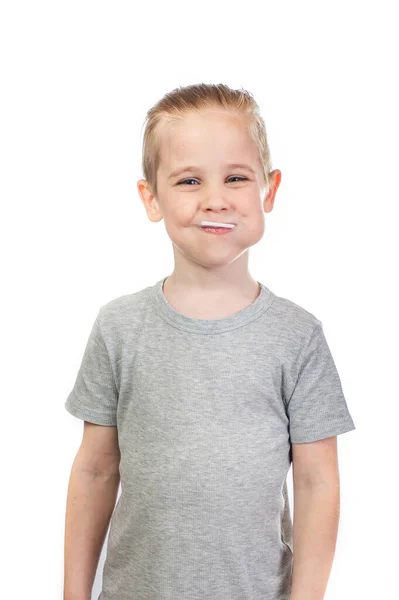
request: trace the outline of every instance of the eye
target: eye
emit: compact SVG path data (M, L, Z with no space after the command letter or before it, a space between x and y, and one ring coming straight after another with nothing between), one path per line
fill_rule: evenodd
M247 178L238 176L233 176L228 179L237 179L241 181L243 181L247 180Z
M185 180L184 180L178 183L177 185L185 184L186 182L191 181L195 181L192 179L187 179Z
M247 178L238 176L232 176L228 179L237 179L241 181L243 181L247 180ZM186 184L186 182L191 181L197 181L195 180L190 178L190 179L183 180L178 183L177 185Z

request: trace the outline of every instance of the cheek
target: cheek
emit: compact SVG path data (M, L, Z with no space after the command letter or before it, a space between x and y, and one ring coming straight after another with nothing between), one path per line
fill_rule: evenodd
M176 199L173 203L170 203L165 214L168 219L173 223L181 225L195 221L196 210L197 210L196 206L185 199L180 201Z
M259 198L254 198L245 205L242 206L242 210L240 210L241 215L245 218L246 221L252 224L257 223L264 221L265 214L262 206L260 202L259 203Z
M265 230L265 213L261 210L257 210L252 212L251 216L247 219L247 227L250 232L254 237L258 238L262 236Z
M183 209L177 205L173 206L168 206L168 208L164 210L164 216L165 224L171 229L184 227L189 221L189 212L187 209Z
M195 229L195 225L198 221L195 212L186 209L184 210L170 210L164 214L165 227L172 238L183 240L186 236L190 236Z

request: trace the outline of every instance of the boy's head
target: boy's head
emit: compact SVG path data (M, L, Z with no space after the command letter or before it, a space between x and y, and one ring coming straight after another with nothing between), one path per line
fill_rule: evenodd
M262 238L264 231L264 213L272 210L276 192L281 180L281 171L272 170L265 125L257 104L250 93L243 90L233 90L222 84L214 85L200 84L174 90L163 98L148 112L143 144L143 179L136 183L149 219L154 222L164 219L167 232L175 247L192 260L209 266L233 261ZM237 224L231 232L222 236L209 235L199 228L202 220Z

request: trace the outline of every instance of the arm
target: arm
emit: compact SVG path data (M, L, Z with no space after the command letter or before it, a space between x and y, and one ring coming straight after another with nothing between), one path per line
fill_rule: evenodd
M108 527L115 504L120 481L119 466L119 449L117 445L117 428L113 426L101 426L84 421L84 438L72 466L68 490L65 525L64 566L64 600L90 600L94 580L99 559Z
M310 443L292 444L293 458L294 505L293 542L293 563L292 586L290 600L323 600L331 570L335 551L339 520L340 504L340 494L336 436Z

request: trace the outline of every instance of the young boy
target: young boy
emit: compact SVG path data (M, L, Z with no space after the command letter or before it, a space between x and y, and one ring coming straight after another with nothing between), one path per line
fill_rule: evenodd
M140 291L117 298L100 307L89 337L75 384L64 407L84 422L84 438L73 466L68 493L65 541L65 600L89 599L97 566L109 522L110 527L100 600L322 600L334 556L339 510L339 482L336 436L355 429L320 319L291 301L278 296L248 273L248 250L264 236L264 214L272 210L282 172L271 169L265 126L257 104L250 93L225 86L201 84L173 90L148 112L143 148L143 178L137 188L150 221L163 220L173 246L175 266L171 275ZM294 489L294 523L291 519L286 479L292 461ZM123 489L114 511L119 482Z

